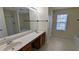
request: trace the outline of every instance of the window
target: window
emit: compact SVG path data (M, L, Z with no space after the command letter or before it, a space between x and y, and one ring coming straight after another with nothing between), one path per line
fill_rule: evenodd
M60 14L62 15L57 15L57 19L56 24L57 22L56 26L56 30L60 30L65 31L66 29L67 18L67 14Z

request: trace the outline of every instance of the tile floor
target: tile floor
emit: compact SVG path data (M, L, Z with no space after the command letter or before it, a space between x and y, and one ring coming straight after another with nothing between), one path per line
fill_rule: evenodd
M76 51L78 49L76 47L73 39L64 39L55 37L51 37L53 38L48 39L45 45L44 45L38 50L41 51Z

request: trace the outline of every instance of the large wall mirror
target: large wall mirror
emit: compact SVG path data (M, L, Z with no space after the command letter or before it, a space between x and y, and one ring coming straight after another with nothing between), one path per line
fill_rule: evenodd
M37 20L38 18L37 18L37 13L34 11L29 9L29 8L26 8L26 7L4 7L2 8L3 14L4 15L3 17L4 17L4 22L5 24L3 24L2 26L5 26L6 27L5 30L7 34L6 35L3 35L3 34L5 34L5 32L2 34L1 30L0 30L0 38L5 37L5 36L10 36L18 33L20 33L25 31L29 31L30 30L36 31L38 27ZM2 20L1 18L0 21ZM0 22L2 24L1 22ZM3 36L2 35L3 35Z

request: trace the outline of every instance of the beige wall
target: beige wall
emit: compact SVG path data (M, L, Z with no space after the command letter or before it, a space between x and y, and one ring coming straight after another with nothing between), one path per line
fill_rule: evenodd
M49 31L48 24L48 7L39 7L38 11L39 10L38 16L38 20L47 20L47 23L46 21L42 22L38 22L38 30L46 31L47 35L48 33L48 29Z
M35 10L35 12L30 10L30 20L39 20L38 22L30 22L30 26L32 30L45 31L46 31L47 35L48 33L48 29L49 31L48 24L48 7L37 7ZM40 21L41 20L42 20L44 21Z
M76 20L79 19L79 8L68 8L70 9L57 10L52 11L54 12L53 23L53 30L52 28L53 32L53 36L55 36L67 38L72 38L76 35L79 35L79 21ZM67 26L67 30L66 31L62 31L58 32L56 30L56 15L59 14L63 14L64 13L68 14L68 19Z

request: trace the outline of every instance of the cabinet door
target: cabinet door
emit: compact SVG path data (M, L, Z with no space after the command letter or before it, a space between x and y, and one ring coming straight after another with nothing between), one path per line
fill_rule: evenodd
M42 44L45 44L46 36L46 34L44 32L42 35Z
M42 47L43 44L44 46L45 42L45 33L42 34L37 38L35 40L32 44L33 48L34 48L38 49Z
M40 37L40 46L41 46L45 44L45 33L43 33Z
M32 51L32 47L31 43L27 45L20 49L19 51Z
M39 49L40 47L40 36L37 38L36 38L32 44L33 48Z
M44 45L43 44L43 38L41 34L40 39L40 46Z

